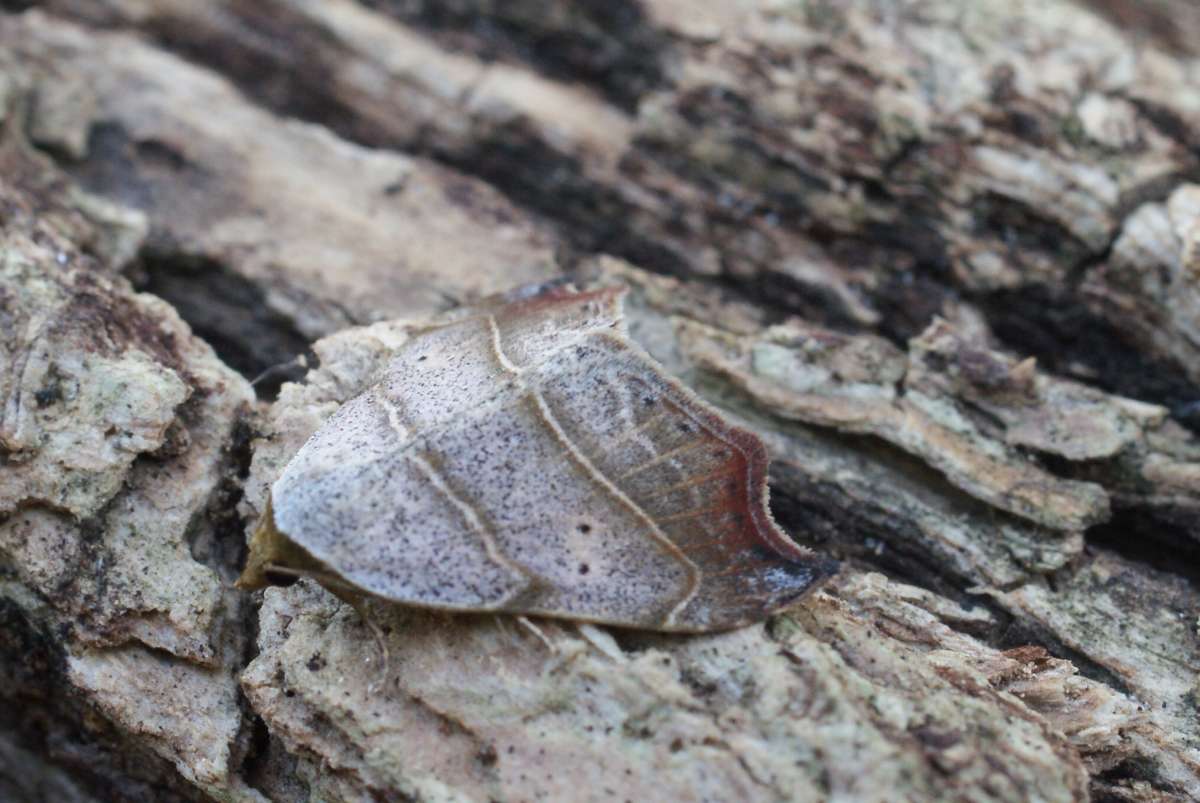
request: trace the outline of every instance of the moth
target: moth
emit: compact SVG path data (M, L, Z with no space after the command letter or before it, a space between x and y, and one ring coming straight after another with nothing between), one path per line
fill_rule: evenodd
M699 632L728 629L756 621L796 600L831 573L833 563L794 543L774 522L768 508L767 452L756 435L726 421L626 337L621 310L623 287L584 291L558 283L497 296L420 330L396 350L375 382L341 406L290 460L274 485L252 538L242 588L262 588L273 568L312 576L335 590L448 611L501 612L662 631Z

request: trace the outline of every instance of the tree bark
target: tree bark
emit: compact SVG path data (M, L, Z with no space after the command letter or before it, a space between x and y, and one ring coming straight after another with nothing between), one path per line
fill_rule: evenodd
M1200 800L1200 136L1200 70L1190 10L1161 3L838 3L486 0L52 0L0 4L0 474L0 794L13 800ZM668 636L497 616L436 614L377 603L352 608L311 580L250 595L233 588L246 540L284 463L334 408L367 385L405 325L497 291L565 275L580 285L625 284L630 334L671 372L768 444L774 515L796 540L843 561L839 575L800 604L759 625L715 636Z

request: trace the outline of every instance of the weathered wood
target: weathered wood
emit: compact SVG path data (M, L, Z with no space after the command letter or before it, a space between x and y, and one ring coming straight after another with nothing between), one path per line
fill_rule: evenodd
M0 691L0 764L45 781L0 781L0 796L133 800L919 799L1184 800L1200 798L1200 439L1199 67L1185 13L1097 0L1106 17L1069 2L768 3L324 0L51 0L0 15ZM800 542L847 563L828 589L761 625L711 637L665 636L368 605L357 611L308 581L253 596L230 588L270 486L313 430L377 377L414 322L499 290L565 273L586 286L629 285L629 335L679 379L767 444L775 518Z

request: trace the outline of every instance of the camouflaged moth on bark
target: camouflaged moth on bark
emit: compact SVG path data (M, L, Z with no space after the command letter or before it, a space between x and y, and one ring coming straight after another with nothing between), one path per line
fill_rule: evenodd
M799 598L830 573L831 562L794 543L774 522L767 507L766 450L755 434L728 423L624 336L620 287L582 292L562 285L521 290L483 302L417 332L396 351L375 383L340 407L292 458L271 490L266 511L252 538L250 559L239 584L250 589L264 586L272 566L312 575L339 591L445 610L506 612L666 631L696 632L731 628L755 621Z

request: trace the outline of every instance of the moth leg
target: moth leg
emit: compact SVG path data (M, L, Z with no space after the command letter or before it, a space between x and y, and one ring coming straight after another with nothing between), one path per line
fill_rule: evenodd
M368 695L375 696L385 686L390 675L390 651L387 644L386 635L382 629L370 614L366 599L360 596L345 599L355 610L361 619L371 632L380 658L380 674L368 685Z
M303 375L303 372L309 369L307 355L301 354L290 360L270 365L250 382L252 388L270 378L280 377L284 380L289 380Z
M577 622L576 627L582 637L599 652L617 663L624 663L628 660L625 655L610 633L589 623L583 622Z
M546 646L551 655L557 656L560 652L558 648L545 634L541 629L525 616L517 616L516 619L519 624L532 634Z

